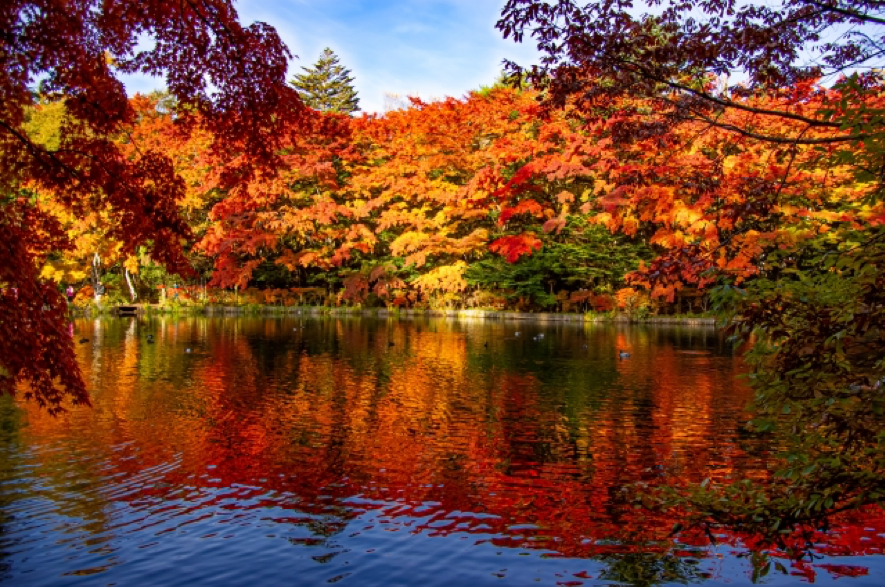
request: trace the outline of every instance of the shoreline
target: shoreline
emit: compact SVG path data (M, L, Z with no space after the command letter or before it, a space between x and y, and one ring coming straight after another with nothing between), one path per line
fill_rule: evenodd
M447 309L441 310L429 310L343 307L337 308L310 306L194 306L164 307L150 305L128 306L119 305L107 308L97 315L135 315L140 316L155 315L195 315L218 316L271 315L299 316L351 316L388 318L440 318L503 321L527 321L545 323L607 323L630 324L672 324L715 327L715 318L707 316L650 316L640 319L621 314L609 315L599 314L536 312L526 312L470 309L466 310ZM80 317L89 317L95 314L90 308L77 308L71 313ZM135 309L132 313L126 314L117 312L120 307Z

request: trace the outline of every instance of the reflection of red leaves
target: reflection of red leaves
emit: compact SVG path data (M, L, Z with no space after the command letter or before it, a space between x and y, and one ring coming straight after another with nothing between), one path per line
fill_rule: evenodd
M112 458L113 467L130 475L163 462L169 446L159 434L179 425L184 466L163 472L163 483L150 484L124 498L137 503L146 496L168 497L193 479L194 467L211 459L220 464L213 472L212 488L238 488L237 499L224 507L250 509L255 502L277 507L273 494L298 496L282 508L294 510L266 521L312 531L322 518L325 535L290 540L294 544L311 546L341 530L350 519L362 522L360 509L377 511L377 527L435 536L480 535L476 543L544 553L544 559L569 558L578 570L576 558L646 552L696 558L709 541L700 528L683 530L676 545L668 535L681 514L674 509L653 512L612 501L611 485L645 478L643 461L621 463L616 454L621 439L598 435L594 454L604 466L586 478L569 458L572 439L556 432L561 419L543 400L538 382L531 374L504 372L497 380L498 392L484 400L482 414L490 407L500 411L502 424L489 430L473 425L474 420L453 420L447 436L459 443L426 443L421 435L425 404L404 409L410 400L434 397L436 387L423 377L424 370L406 366L395 371L391 394L377 401L379 425L354 440L361 456L348 456L343 467L357 472L356 479L342 481L338 470L329 468L329 436L321 436L318 446L293 447L289 436L275 434L283 422L324 435L335 435L335 417L341 409L358 410L362 396L354 395L337 400L313 395L308 388L277 398L243 420L235 407L247 396L207 395L207 416L217 423L212 427L192 426L190 419L165 419L164 427L142 426L133 431L135 443ZM881 552L885 514L875 507L839 515L828 532L814 535L815 551L832 556ZM195 375L212 380L231 379L238 373L236 365L254 356L247 338L221 341ZM440 478L452 454L463 455L464 469L441 486L414 484L415 478ZM742 545L729 556L761 543L723 528L716 533L722 545ZM345 321L338 332L342 339L366 345L363 329ZM303 354L300 360L302 373L312 373L329 364L326 357ZM703 454L684 470L687 479L707 475L708 458ZM539 463L532 445L538 441L549 445L558 459ZM677 423L663 419L652 441L668 442ZM655 365L664 381L671 377L672 355L663 354ZM815 567L808 563L790 569L800 577L814 579ZM671 387L654 388L655 401L669 402ZM571 574L564 571L557 581L591 579L586 572ZM431 337L426 335L416 347L438 357L436 348L427 349ZM278 341L302 335L274 327ZM137 450L150 455L147 462L129 458ZM327 515L330 503L341 508L340 518ZM709 394L712 380L700 378L698 385ZM805 545L801 533L795 536L797 548ZM162 453L148 453L146 447L162 447ZM661 477L659 483L677 482L675 477ZM394 340L404 340L406 336L394 329ZM787 565L785 554L771 553ZM53 429L64 428L56 421L50 421ZM390 491L401 497L390 502ZM377 480L367 488L365 479ZM706 433L706 427L690 433ZM31 426L39 425L32 414Z
M822 564L815 565L815 566L826 570L835 577L855 577L868 575L869 571L867 567L860 566L846 565Z
M542 249L542 242L531 233L518 235L502 237L496 240L489 245L489 249L493 252L504 256L508 263L514 263L523 255L531 255L534 251Z
M793 570L790 573L790 575L803 577L808 581L813 583L816 577L816 573L812 566L800 561L796 561L793 566Z

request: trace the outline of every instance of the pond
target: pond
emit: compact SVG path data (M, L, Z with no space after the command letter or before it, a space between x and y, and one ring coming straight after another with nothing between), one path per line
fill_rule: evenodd
M250 584L453 585L569 585L752 582L752 566L743 545L724 529L714 545L693 535L667 540L675 520L635 506L630 488L636 485L767 476L772 447L744 431L750 391L739 377L744 366L723 336L710 328L413 319L289 317L168 317L79 320L73 326L79 361L94 404L53 419L28 402L0 404L0 578L19 585L231 585ZM796 564L786 559L759 582L777 585L804 582L885 585L885 516L867 510L847 515L817 539L815 560Z

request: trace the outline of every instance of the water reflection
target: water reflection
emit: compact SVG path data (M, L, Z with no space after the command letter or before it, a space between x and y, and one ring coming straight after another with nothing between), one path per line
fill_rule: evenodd
M54 420L27 403L22 414L6 404L0 412L0 528L1 565L15 582L55 584L97 574L102 582L183 584L299 581L305 584L345 581L360 584L542 583L576 585L588 580L638 584L716 580L749 582L749 562L726 534L720 547L709 547L704 537L682 536L678 545L668 538L675 519L634 507L623 488L638 481L650 484L766 476L768 447L742 431L749 392L735 377L742 369L729 344L710 329L343 319L162 318L77 321L75 336L90 338L77 352L94 404ZM881 557L856 557L881 553L885 523L874 513L855 513L831 533L819 537L824 562L789 567L800 578L822 581L847 576L879 583L884 577ZM620 360L616 349L629 350L631 358Z

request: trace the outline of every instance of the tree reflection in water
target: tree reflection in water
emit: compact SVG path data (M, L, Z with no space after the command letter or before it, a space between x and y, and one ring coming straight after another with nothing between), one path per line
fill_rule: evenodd
M731 348L713 330L695 329L351 319L242 318L157 318L77 323L77 334L102 342L77 348L95 406L54 419L25 403L23 417L4 410L2 464L6 488L1 506L6 519L26 516L34 521L5 523L0 551L27 552L29 531L52 528L41 547L91 545L87 555L51 558L55 575L86 570L109 576L140 558L126 549L126 537L160 547L197 528L203 538L228 537L249 552L253 531L309 550L312 564L344 567L363 540L373 540L370 551L394 553L406 567L464 548L464 542L435 542L428 548L417 537L469 538L477 557L487 548L539 555L575 568L574 560L592 561L595 567L562 575L563 584L578 584L587 577L636 585L740 578L733 573L792 573L798 578L856 576L884 569L880 556L845 563L837 557L881 554L885 521L875 510L842 514L814 538L815 550L828 560L793 564L780 553L745 557L747 538L717 528L714 548L701 530L673 532L680 512L645 508L631 488L742 479L766 480L773 447L743 430L750 391L735 378L742 368ZM350 572L369 580L372 572L355 559ZM11 577L26 564L14 556L6 562ZM617 348L631 351L630 361L618 361ZM385 540L408 532L409 542ZM496 561L479 557L479 564L496 567ZM723 557L731 566L717 572Z

